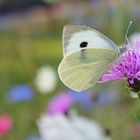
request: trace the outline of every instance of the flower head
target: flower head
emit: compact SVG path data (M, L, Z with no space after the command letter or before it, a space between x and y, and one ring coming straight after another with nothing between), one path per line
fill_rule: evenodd
M132 45L128 44L126 47L129 49L123 54L121 59L116 63L108 73L103 75L101 79L102 82L104 82L116 80L123 78L127 78L127 80L128 84L132 91L137 92L139 92L140 90L140 40L138 40Z
M32 100L33 96L34 96L34 92L32 88L28 85L15 85L17 86L13 86L9 91L7 97L9 102L14 102L12 103L17 102Z
M39 92L43 93L43 94L52 92L55 88L57 83L57 79L56 74L53 68L49 66L43 66L45 67L41 67L37 72L37 74L35 80L35 84Z
M59 114L67 113L68 110L72 104L72 99L70 95L65 93L60 93L60 94L54 97L49 103L48 108L48 112L50 115L54 115Z
M84 91L80 92L81 93L71 90L70 90L66 93L69 95L70 95L72 99L74 104L79 105L81 106L79 107L83 107L82 108L86 110L84 111L88 111L93 110L93 108L95 105L95 103L92 98L92 93L88 91Z
M65 115L61 114L53 116L48 115L47 113L42 114L40 118L37 121L37 126L38 124L40 134L42 139L45 140L110 140L110 136L108 136L104 133L104 129L95 121L88 119L78 115L74 112L75 113L70 112L72 113L70 117L66 117Z
M1 115L0 118L0 136L5 135L11 130L12 126L12 118L10 116L6 115Z

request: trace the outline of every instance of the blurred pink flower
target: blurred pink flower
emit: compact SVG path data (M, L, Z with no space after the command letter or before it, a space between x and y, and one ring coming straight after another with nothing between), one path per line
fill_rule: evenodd
M10 116L6 115L2 115L1 117L0 115L0 136L6 135L11 129L12 127L12 118Z
M48 107L48 112L50 115L54 115L63 113L67 113L68 110L72 104L72 98L69 94L65 93L60 93L60 94L56 96L49 102Z
M137 40L133 45L135 46L130 45L130 44L126 46L128 49L123 55L121 59L116 63L108 73L103 75L101 79L101 82L104 82L116 80L126 77L124 78L128 78L127 79L128 84L132 91L137 92L139 92L140 90L140 40Z

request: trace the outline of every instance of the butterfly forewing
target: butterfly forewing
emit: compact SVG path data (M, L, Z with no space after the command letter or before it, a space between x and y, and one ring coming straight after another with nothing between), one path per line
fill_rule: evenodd
M101 48L110 49L114 51L119 54L119 49L118 51L117 47L112 41L102 34L94 29L88 26L82 25L68 25L64 27L63 34L63 48L64 56L66 56L77 51L79 51L83 49L80 45L84 42L88 43L87 44L86 48Z

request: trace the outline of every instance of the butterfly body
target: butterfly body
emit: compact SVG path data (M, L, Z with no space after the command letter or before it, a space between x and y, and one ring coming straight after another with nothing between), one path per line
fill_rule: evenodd
M87 89L91 87L99 80L101 76L112 64L118 58L121 53L121 50L110 40L105 36L99 32L88 26L82 25L69 25L64 27L63 36L63 47L64 57L59 66L58 70L59 76L63 83L67 86L74 90L78 91L82 91Z

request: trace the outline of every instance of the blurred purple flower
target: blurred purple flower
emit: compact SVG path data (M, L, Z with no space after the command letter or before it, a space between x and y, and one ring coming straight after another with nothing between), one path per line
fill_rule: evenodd
M54 115L64 113L66 113L72 104L72 100L71 96L66 93L61 93L56 96L49 102L48 107L48 112L50 115Z
M90 0L90 4L94 7L95 7L100 4L101 4L101 1L99 0Z
M104 91L98 92L94 92L92 93L87 91L81 92L80 93L75 91L70 90L69 92L68 90L68 94L72 97L73 103L79 105L84 109L87 111L91 111L92 110L96 107L100 107L99 106L101 107L105 105L112 104L116 103L117 102L119 97L118 96L117 91L116 91L112 89L109 89Z
M99 93L97 98L97 102L96 106L100 107L99 106L101 107L105 105L114 104L119 100L118 92L116 90L112 89L108 89L108 90L103 91Z
M89 111L90 110L95 106L95 101L92 99L91 94L91 93L87 91L79 92L81 93L71 90L69 91L68 92L68 93L72 98L74 104L77 104L84 108L84 109Z
M12 87L9 91L7 97L10 102L17 102L31 100L33 98L34 94L34 92L32 88L28 85L19 85Z
M135 43L133 49L130 44L126 46L128 47L128 49L123 55L120 61L117 62L112 68L109 72L109 73L102 76L101 81L102 82L104 82L116 80L126 77L124 78L128 78L127 79L128 84L132 91L137 92L139 92L140 90L140 40L137 40Z

